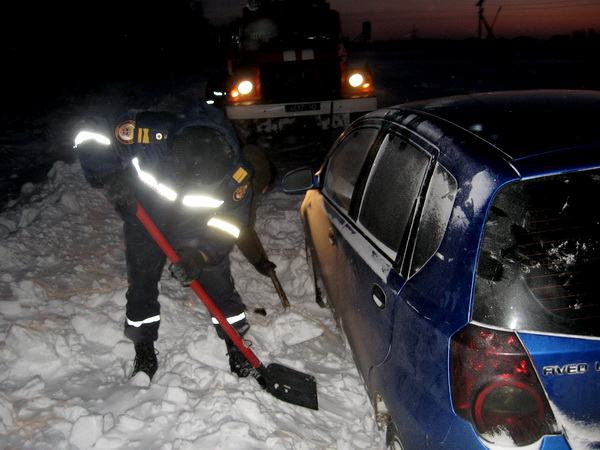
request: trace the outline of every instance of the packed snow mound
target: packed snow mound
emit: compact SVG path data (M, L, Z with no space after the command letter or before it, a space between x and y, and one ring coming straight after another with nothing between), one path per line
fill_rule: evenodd
M237 286L248 307L251 330L246 336L256 354L265 364L276 362L315 375L318 384L319 410L315 411L280 401L266 392L252 379L241 379L230 373L224 343L216 336L207 311L190 289L182 287L165 272L161 284L162 323L158 343L159 368L150 387L129 381L134 355L133 345L122 335L126 284L121 222L100 190L89 187L78 164L55 163L45 184L38 187L26 204L11 208L0 215L0 265L1 269L0 300L0 388L0 448L110 449L131 448L187 449L206 448L266 449L370 449L383 447L383 438L376 426L368 399L350 354L329 312L314 304L312 283L305 261L304 237L299 215L300 196L289 196L276 189L266 194L258 212L257 230L273 262L292 307L284 309L269 278L259 275L235 248L231 255L232 271Z

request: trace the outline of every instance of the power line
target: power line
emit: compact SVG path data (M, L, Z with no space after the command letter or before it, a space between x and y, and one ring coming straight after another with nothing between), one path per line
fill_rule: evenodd
M557 1L555 2L543 2L533 3L525 5L489 5L492 6L502 6L508 10L542 10L555 9L578 8L590 6L600 6L600 2L592 2L579 4L575 4L571 1ZM543 6L546 5L557 5L560 3L569 3L561 6Z
M550 1L549 1L528 2L529 5L535 5L556 4L565 4L563 3L572 4L576 2L572 0L552 0ZM594 5L600 5L600 2L596 1L590 4ZM507 1L506 1L502 4L506 5ZM518 0L516 1L522 2L522 0ZM515 5L518 6L525 6L523 5ZM510 0L508 0L508 3L510 3ZM583 0L578 0L581 1L585 1Z

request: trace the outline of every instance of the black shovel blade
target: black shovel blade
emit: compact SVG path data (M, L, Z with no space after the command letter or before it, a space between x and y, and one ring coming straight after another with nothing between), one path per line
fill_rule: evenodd
M276 363L272 363L266 368L262 365L257 369L261 375L258 381L265 390L280 400L293 404L316 410L318 410L317 389L316 381L314 376L300 372Z

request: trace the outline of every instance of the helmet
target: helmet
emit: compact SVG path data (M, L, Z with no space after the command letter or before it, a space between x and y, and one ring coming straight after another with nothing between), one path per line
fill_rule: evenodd
M233 150L221 132L211 127L197 126L190 126L185 128L173 138L170 154L170 158L173 164L174 174L181 183L191 185L200 185L208 188L220 184L229 171L234 159Z

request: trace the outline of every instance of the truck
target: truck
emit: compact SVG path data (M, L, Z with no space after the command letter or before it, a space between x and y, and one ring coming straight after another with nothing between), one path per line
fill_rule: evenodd
M215 77L207 84L207 100L223 108L242 136L249 138L256 133L277 133L301 123L303 127L314 126L322 130L343 130L356 118L377 108L377 98L372 76L366 66L352 67L342 35L340 16L325 0L264 0L250 1L243 11L243 15L231 24L231 35L227 53L227 69L221 76Z

